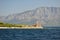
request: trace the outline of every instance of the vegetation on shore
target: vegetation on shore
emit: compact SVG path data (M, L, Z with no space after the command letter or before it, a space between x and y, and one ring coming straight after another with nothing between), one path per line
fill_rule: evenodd
M43 28L39 23L31 25L21 24L12 24L8 23L0 22L0 27L4 27L15 28Z
M0 22L0 27L24 27L28 25L22 24L12 24L8 23Z

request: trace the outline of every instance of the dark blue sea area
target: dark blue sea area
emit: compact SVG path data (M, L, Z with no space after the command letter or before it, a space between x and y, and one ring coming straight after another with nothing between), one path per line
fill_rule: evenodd
M58 29L0 29L0 40L60 40L60 29L56 28Z

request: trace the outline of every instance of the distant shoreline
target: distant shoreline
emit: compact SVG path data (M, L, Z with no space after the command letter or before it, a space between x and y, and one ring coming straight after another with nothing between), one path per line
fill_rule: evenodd
M42 29L44 28L36 27L0 27L0 29Z

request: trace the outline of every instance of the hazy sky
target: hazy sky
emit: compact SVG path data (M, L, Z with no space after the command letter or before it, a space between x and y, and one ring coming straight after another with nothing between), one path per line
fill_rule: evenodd
M6 16L12 14L13 14L16 13L14 14L18 13L28 10L37 8L38 7L60 7L60 0L0 0L0 16Z

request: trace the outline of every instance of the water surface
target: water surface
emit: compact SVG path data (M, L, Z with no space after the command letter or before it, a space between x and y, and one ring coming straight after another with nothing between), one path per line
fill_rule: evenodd
M60 29L0 29L0 40L60 40Z

